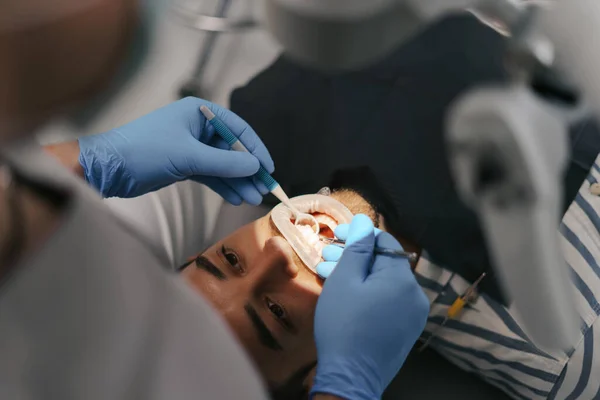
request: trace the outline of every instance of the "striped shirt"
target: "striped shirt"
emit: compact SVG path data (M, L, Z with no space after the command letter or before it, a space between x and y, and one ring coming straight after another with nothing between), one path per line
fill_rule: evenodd
M547 352L533 345L521 325L514 309L503 306L484 294L467 307L459 319L448 321L444 328L438 330L430 345L457 366L478 376L516 399L600 399L600 324L598 316L600 312L600 196L592 193L590 186L600 181L600 155L575 199L564 216L560 228L563 252L576 294L576 308L580 318L580 333L568 351ZM441 324L450 305L470 284L459 276L432 263L424 256L416 267L416 277L431 301L431 311L423 337L425 340Z

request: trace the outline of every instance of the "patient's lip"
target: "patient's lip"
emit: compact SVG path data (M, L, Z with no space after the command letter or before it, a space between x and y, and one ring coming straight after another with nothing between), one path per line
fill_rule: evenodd
M334 231L338 224L338 222L331 216L327 214L323 213L315 213L313 214L315 218L321 225L325 225L326 226L332 231Z

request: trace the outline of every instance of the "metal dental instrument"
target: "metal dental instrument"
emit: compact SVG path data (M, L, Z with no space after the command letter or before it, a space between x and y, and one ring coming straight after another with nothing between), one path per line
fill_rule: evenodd
M308 221L317 235L320 230L319 224L315 218L309 214L300 212L292 203L277 181L269 174L265 168L261 165L255 176L260 181L265 184L269 191L275 196L291 210L295 217L295 225L299 225L301 220ZM232 150L250 153L242 143L231 131L208 107L203 105L200 110L214 128L216 133L224 140L226 141Z
M416 262L418 258L417 254L413 252L409 252L398 250L390 249L386 248L376 247L374 253L380 255L388 255L398 257L406 258L410 262ZM324 243L337 245L341 247L345 247L345 241L337 238L332 238L320 237L319 239Z
M478 296L476 288L486 275L485 271L479 278L464 291L464 293L457 298L448 309L446 316L440 325L433 331L429 337L417 351L421 352L426 349L429 345L434 337L436 337L449 320L459 318L466 305L474 301Z

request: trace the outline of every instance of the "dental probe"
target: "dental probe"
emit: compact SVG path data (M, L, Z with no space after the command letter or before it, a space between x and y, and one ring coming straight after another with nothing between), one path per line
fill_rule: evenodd
M314 227L315 233L319 233L320 229L319 224L313 216L309 214L300 212L292 204L289 198L280 185L267 171L261 164L258 171L254 176L264 184L272 194L276 197L294 213L295 217L295 225L297 225L301 219L308 219ZM249 153L248 149L240 141L222 121L206 106L202 105L199 109L215 129L215 131L222 139L226 141L232 150Z
M388 255L398 257L406 258L410 262L416 262L418 258L417 254L413 252L409 252L379 247L375 247L374 253L380 255ZM345 241L337 238L332 238L320 237L319 239L325 243L337 245L341 247L345 247Z

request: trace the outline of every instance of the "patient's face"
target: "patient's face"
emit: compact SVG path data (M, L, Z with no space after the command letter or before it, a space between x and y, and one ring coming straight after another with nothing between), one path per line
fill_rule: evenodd
M245 226L206 250L194 263L183 271L183 276L213 304L225 318L258 367L270 386L278 386L301 368L317 360L313 334L314 312L323 282L305 267L284 238L281 237L267 216Z

